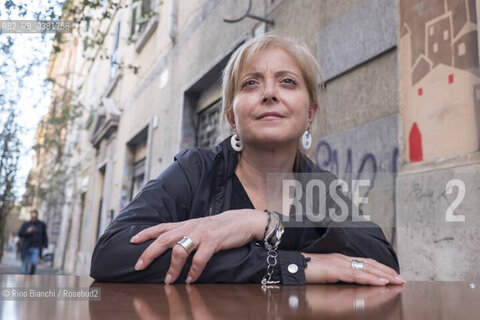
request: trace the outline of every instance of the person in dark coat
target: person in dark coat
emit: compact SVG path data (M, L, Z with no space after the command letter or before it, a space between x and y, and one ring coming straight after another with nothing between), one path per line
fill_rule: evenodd
M48 248L48 237L45 223L38 219L38 211L35 209L30 211L31 220L23 223L18 233L22 243L20 250L20 254L22 262L21 273L24 274L35 274L36 268L41 252L42 248Z
M193 148L181 151L170 166L154 180L149 181L132 201L114 220L99 239L92 255L91 276L98 281L127 282L239 283L292 284L347 282L372 285L401 284L406 281L400 276L397 256L380 228L372 222L357 218L351 201L343 193L344 187L332 173L320 170L298 147L300 138L305 149L311 145L311 126L318 107L319 83L321 79L318 64L304 44L272 34L267 34L247 41L232 55L223 73L223 114L235 133L210 150ZM312 189L309 183L324 184L323 191L309 199ZM281 185L293 181L296 188L294 192L285 192ZM271 184L271 174L283 176L278 183Z

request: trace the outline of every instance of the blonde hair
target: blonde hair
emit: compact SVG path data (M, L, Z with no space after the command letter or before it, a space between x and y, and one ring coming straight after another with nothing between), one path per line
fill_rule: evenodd
M255 54L271 48L278 48L283 50L291 56L296 62L300 69L305 82L309 96L310 102L318 105L319 83L323 88L323 82L320 71L320 68L315 58L306 47L306 45L296 40L285 38L272 33L268 33L261 36L251 39L238 48L232 55L227 64L223 72L222 79L222 118L225 119L226 115L232 112L233 107L233 103L238 85L240 73L242 68Z

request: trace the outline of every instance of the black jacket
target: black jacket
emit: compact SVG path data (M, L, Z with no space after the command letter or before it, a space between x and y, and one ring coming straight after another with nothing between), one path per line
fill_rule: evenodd
M130 244L129 239L143 229L162 223L183 221L189 219L218 214L230 209L230 202L232 186L232 176L238 161L237 154L231 147L228 138L211 150L206 150L195 148L185 150L176 155L174 162L157 178L148 182L127 207L117 216L97 242L92 258L90 275L98 281L127 282L162 282L170 265L171 248L153 261L149 267L142 271L134 271L134 264L153 239L141 244ZM372 258L399 271L398 262L395 253L378 226L370 222L358 224L348 221L343 223L328 222L320 227L312 228L286 228L278 251L279 263L275 271L275 277L285 284L305 284L304 259L300 252L321 253L339 252L346 255ZM267 251L253 241L245 246L219 252L214 255L197 281L201 283L259 283L265 273ZM296 163L299 172L317 172L321 171L306 157L302 155ZM190 256L177 281L184 282L190 266L192 256ZM288 273L287 268L292 262L300 268L295 274ZM335 180L335 175L324 171L326 180ZM327 207L335 207L336 203L327 197Z
M28 248L33 247L40 248L45 247L44 248L48 247L48 238L46 230L46 226L44 222L37 220L34 222L30 220L23 223L17 235L21 238L22 244L20 250L20 254L22 261L24 258ZM36 229L33 232L27 233L27 229L32 226Z

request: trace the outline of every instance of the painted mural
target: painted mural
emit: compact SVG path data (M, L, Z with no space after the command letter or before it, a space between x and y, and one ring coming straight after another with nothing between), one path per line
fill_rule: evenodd
M461 153L473 152L479 149L480 125L480 81L476 7L475 0L400 0L400 41L403 127L405 146L405 157L407 161L412 162L435 159Z

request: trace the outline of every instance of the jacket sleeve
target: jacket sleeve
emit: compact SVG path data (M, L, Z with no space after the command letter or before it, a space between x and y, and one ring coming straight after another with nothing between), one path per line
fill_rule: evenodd
M302 251L308 253L340 253L349 256L356 257L371 258L393 269L398 272L400 272L398 260L394 250L386 239L381 229L375 224L371 222L353 223L349 221L341 224L332 223L326 230L322 236L305 247ZM306 232L312 233L315 230L307 230Z
M27 233L28 223L29 222L24 222L19 230L18 235L20 237L26 237L30 234Z
M140 244L133 244L129 241L131 237L146 228L162 223L183 221L189 218L190 204L194 195L188 179L176 160L156 179L149 181L135 198L119 215L106 230L97 243L92 256L90 276L98 281L121 282L142 282L149 283L162 282L170 265L171 249L166 251L152 262L145 270L139 271L134 270L134 265L142 253L154 240L150 240ZM252 282L259 283L265 273L267 265L266 260L267 253L265 249L252 242L245 246L219 252L214 255L207 265L197 282L212 283L247 283ZM304 257L298 252L279 250L279 262L275 270L273 279L282 279L284 283L293 283L286 269L289 263L303 263ZM187 261L177 281L184 282L191 264L191 257ZM300 278L295 283L305 283L303 270L296 275Z

